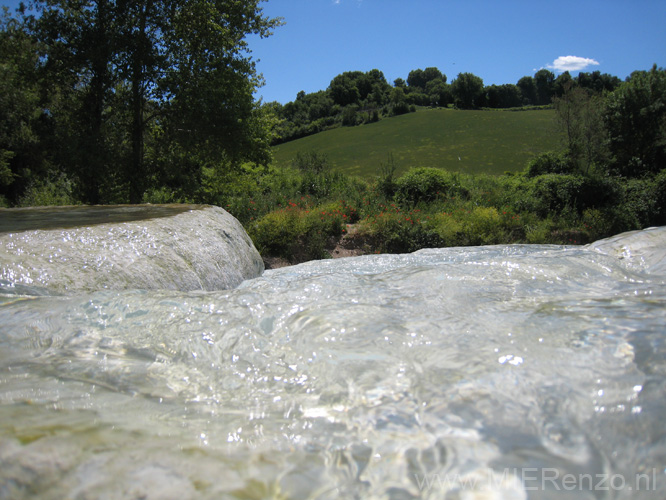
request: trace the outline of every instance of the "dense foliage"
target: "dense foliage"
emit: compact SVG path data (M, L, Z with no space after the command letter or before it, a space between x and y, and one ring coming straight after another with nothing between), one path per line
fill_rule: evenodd
M144 3L122 0L44 0L32 2L30 12L22 8L13 16L4 7L0 24L0 100L0 196L13 205L35 192L57 186L62 198L87 203L140 202L153 191L171 190L177 199L202 199L206 183L220 171L237 168L245 161L267 164L270 158L270 119L254 100L253 92L261 82L247 48L246 35L268 36L279 20L265 18L257 0L239 2L232 0L156 0Z
M481 78L471 73L460 73L451 83L447 83L447 76L435 67L412 70L406 80L399 78L390 85L381 71L374 69L368 72L354 71L342 73L334 78L327 89L313 93L299 92L295 100L284 105L274 102L264 105L280 118L280 123L276 130L276 143L285 142L339 126L351 126L374 122L384 117L389 117L415 111L418 106L443 107L454 106L460 109L503 108L550 105L553 98L561 97L570 85L598 94L616 89L621 82L619 78L596 71L592 73L581 72L575 79L566 71L557 77L547 69L540 70L533 76L525 76L515 84L485 86Z
M377 179L368 182L341 175L326 169L320 171L288 169L245 169L243 175L235 177L235 188L225 195L226 208L243 223L262 255L278 257L294 262L327 257L344 234L354 228L351 244L365 253L408 252L429 247L519 243L576 244L586 243L624 231L666 224L666 170L657 175L630 179L596 173L586 174L561 164L570 162L566 154L549 153L530 162L523 173L512 175L466 175L433 168L414 168L396 178L390 156ZM313 153L303 156L300 161L307 162L309 158L320 164L321 156ZM551 165L561 173L550 171Z

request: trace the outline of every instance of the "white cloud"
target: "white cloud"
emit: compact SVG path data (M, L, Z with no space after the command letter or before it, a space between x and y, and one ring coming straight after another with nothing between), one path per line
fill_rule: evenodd
M575 56L560 56L549 65L547 67L561 73L567 71L580 71L587 68L588 66L599 65L600 63L594 59Z

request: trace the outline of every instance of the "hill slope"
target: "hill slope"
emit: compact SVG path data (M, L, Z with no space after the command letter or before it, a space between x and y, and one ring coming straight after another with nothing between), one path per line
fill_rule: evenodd
M465 111L449 109L424 109L413 113L384 119L376 123L361 126L338 128L276 146L274 150L274 164L278 166L289 166L297 152L317 151L326 154L335 170L348 174L368 178L380 173L380 164L387 162L388 153L393 153L398 175L411 167L424 166L437 167L459 172L500 174L506 171L517 172L524 168L528 159L536 154L560 147L554 110L506 111Z

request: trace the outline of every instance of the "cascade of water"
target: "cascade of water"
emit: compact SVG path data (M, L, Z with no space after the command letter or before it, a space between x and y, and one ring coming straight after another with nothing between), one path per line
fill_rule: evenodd
M0 498L449 498L646 498L662 497L665 491L663 417L666 413L666 273L662 267L666 246L666 227L622 236L583 247L517 245L425 250L407 255L382 255L313 262L268 271L227 291L102 290L57 296L28 295L32 290L6 284L0 292Z
M0 278L13 284L44 288L56 293L110 289L148 289L211 290L233 288L244 280L260 275L264 268L261 258L240 223L226 211L211 206L166 205L111 206L15 209L3 209L0 217Z

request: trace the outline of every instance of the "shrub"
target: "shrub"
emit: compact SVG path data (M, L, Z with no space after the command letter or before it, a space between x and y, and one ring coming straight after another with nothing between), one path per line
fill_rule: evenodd
M461 245L463 240L463 225L459 219L455 217L450 213L443 212L432 215L426 225L430 231L436 234L440 241L442 246L448 247Z
M402 176L396 181L396 197L397 201L413 207L422 202L428 203L440 196L451 196L459 195L468 196L468 191L459 184L455 176L444 170L434 168L422 167L413 169Z
M575 172L575 166L565 153L546 152L535 157L528 161L526 172L527 177L534 177L549 174L570 174Z
M342 115L342 126L354 126L358 124L358 107L354 105L351 105L344 108Z
M503 241L503 235L502 222L499 214L496 208L492 207L475 207L464 222L464 232L467 238L466 244L474 245L495 244Z
M615 215L613 211L607 211L605 212L598 209L586 209L582 215L582 222L583 230L586 234L589 241L593 241L611 235L613 228L617 223L618 219Z
M525 230L525 239L528 244L543 244L556 243L556 242L553 236L553 231L555 226L553 222L550 218L545 219L537 219L526 225Z
M51 206L74 205L79 203L73 195L73 186L71 181L64 173L59 175L49 176L45 179L32 182L19 202L19 205L24 207L31 206Z
M180 202L180 201L172 190L164 186L157 188L150 188L144 193L142 203L157 204L163 204L176 203Z
M286 258L292 262L300 262L314 259L325 258L329 256L326 250L332 238L336 239L340 237L345 229L345 224L358 219L358 214L355 208L343 202L332 202L309 209L307 204L290 201L287 207L272 211L259 218L256 222L250 225L248 232L260 253Z
M601 208L618 201L622 197L619 183L611 178L598 178L566 174L546 174L535 178L532 183L526 208L535 211L540 217L545 217L552 213L562 214L567 211L581 215L586 208Z
M390 208L383 206L384 210L373 216L368 217L362 221L360 233L365 235L378 252L401 253L411 252L426 247L441 246L441 241L434 231L430 231L422 222L421 218L422 214L420 210L414 210L407 212L402 212L399 207L394 204Z

